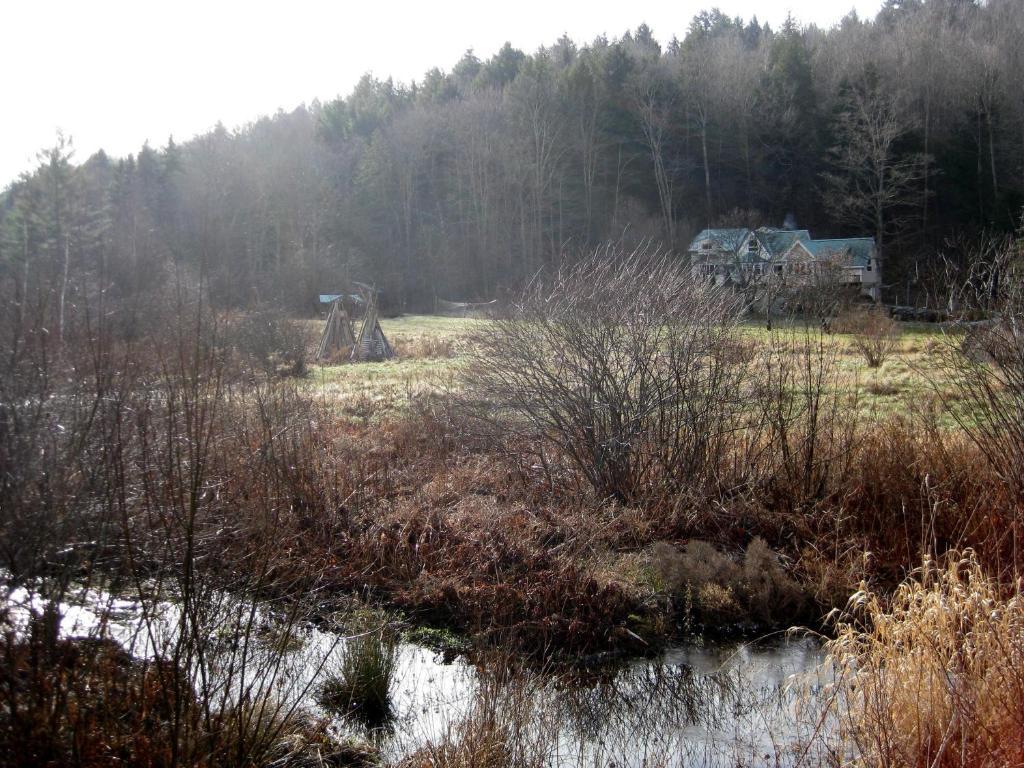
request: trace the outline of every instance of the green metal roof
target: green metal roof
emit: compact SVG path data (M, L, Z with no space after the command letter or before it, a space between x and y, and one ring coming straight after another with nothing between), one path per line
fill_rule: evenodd
M874 238L868 237L860 237L856 238L844 238L817 240L813 240L803 243L816 259L841 259L850 258L850 266L863 267L868 266L871 258L875 255L875 245Z
M727 229L704 229L694 238L689 247L689 251L699 251L703 242L710 241L716 249L734 252L739 248L743 241L750 232L748 228L731 228Z
M811 239L808 230L793 230L763 227L755 231L755 234L771 258L780 256L791 247L794 242L806 242Z
M700 251L704 242L710 241L715 250L736 253L746 238L753 232L769 258L780 256L796 241L806 242L811 239L808 230L795 230L767 227L762 227L753 231L747 228L704 229L694 238L689 247L689 251ZM746 254L737 254L742 257Z
M721 256L722 252L731 254L741 263L759 263L779 258L797 242L805 246L814 258L848 261L850 266L866 267L875 253L874 239L870 237L842 238L818 240L811 238L809 231L805 229L795 230L767 227L762 227L755 230L740 228L703 229L690 243L689 252L698 254L704 251L703 244L710 241L712 247L709 253ZM740 252L741 245L752 232L763 248L758 254L752 254L746 249Z

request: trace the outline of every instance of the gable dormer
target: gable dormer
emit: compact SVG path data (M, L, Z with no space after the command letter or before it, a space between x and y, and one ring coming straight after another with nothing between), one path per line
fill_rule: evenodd
M693 259L702 260L731 260L742 254L743 245L751 231L747 229L704 229L691 241L688 251Z

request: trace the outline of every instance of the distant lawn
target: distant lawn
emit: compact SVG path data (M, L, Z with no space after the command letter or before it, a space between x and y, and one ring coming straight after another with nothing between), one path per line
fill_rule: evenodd
M878 368L869 367L854 345L854 335L845 333L830 333L826 338L838 348L837 364L842 380L841 386L851 407L855 407L865 417L883 418L915 409L936 407L942 397L952 394L945 384L947 374L943 366L942 353L952 341L935 325L917 323L900 323L901 335L896 348ZM767 341L768 333L762 324L749 323L746 332ZM822 332L817 329L810 329L816 337ZM799 330L803 326L794 326L792 330Z
M444 335L458 337L463 337L470 333L474 327L486 322L477 319L428 315L406 315L395 318L382 318L381 324L386 334L396 340L401 337L408 338L415 338L426 336Z
M392 361L359 364L313 365L307 384L316 395L338 402L342 409L358 417L362 412L402 410L420 396L459 388L458 368L463 359L469 334L485 320L424 315L409 315L381 320L383 329L399 355ZM830 333L825 337L839 348L838 365L848 403L866 417L880 418L933 404L938 400L933 381L941 382L944 376L940 353L947 341L940 329L926 324L904 323L897 350L878 368L869 368L854 347L852 334ZM742 334L756 342L767 342L770 334L761 320L744 323ZM773 334L802 331L803 325L775 322ZM319 331L322 321L310 321L311 327ZM808 331L816 336L822 332L812 327Z

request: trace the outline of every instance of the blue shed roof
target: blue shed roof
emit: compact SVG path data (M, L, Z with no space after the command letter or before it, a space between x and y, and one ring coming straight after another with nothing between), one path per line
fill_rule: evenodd
M361 304L365 301L362 297L356 294L319 294L319 301L323 304L329 304L340 298L345 298L357 304Z

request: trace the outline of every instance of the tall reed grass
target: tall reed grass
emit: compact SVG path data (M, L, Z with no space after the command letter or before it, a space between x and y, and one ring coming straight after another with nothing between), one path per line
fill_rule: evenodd
M938 560L929 559L888 598L865 588L854 595L846 612L837 617L836 636L827 646L839 673L838 694L835 701L843 734L855 748L860 764L871 766L950 768L1024 765L1024 596L1017 590L1010 592L984 573L973 552L951 553Z

